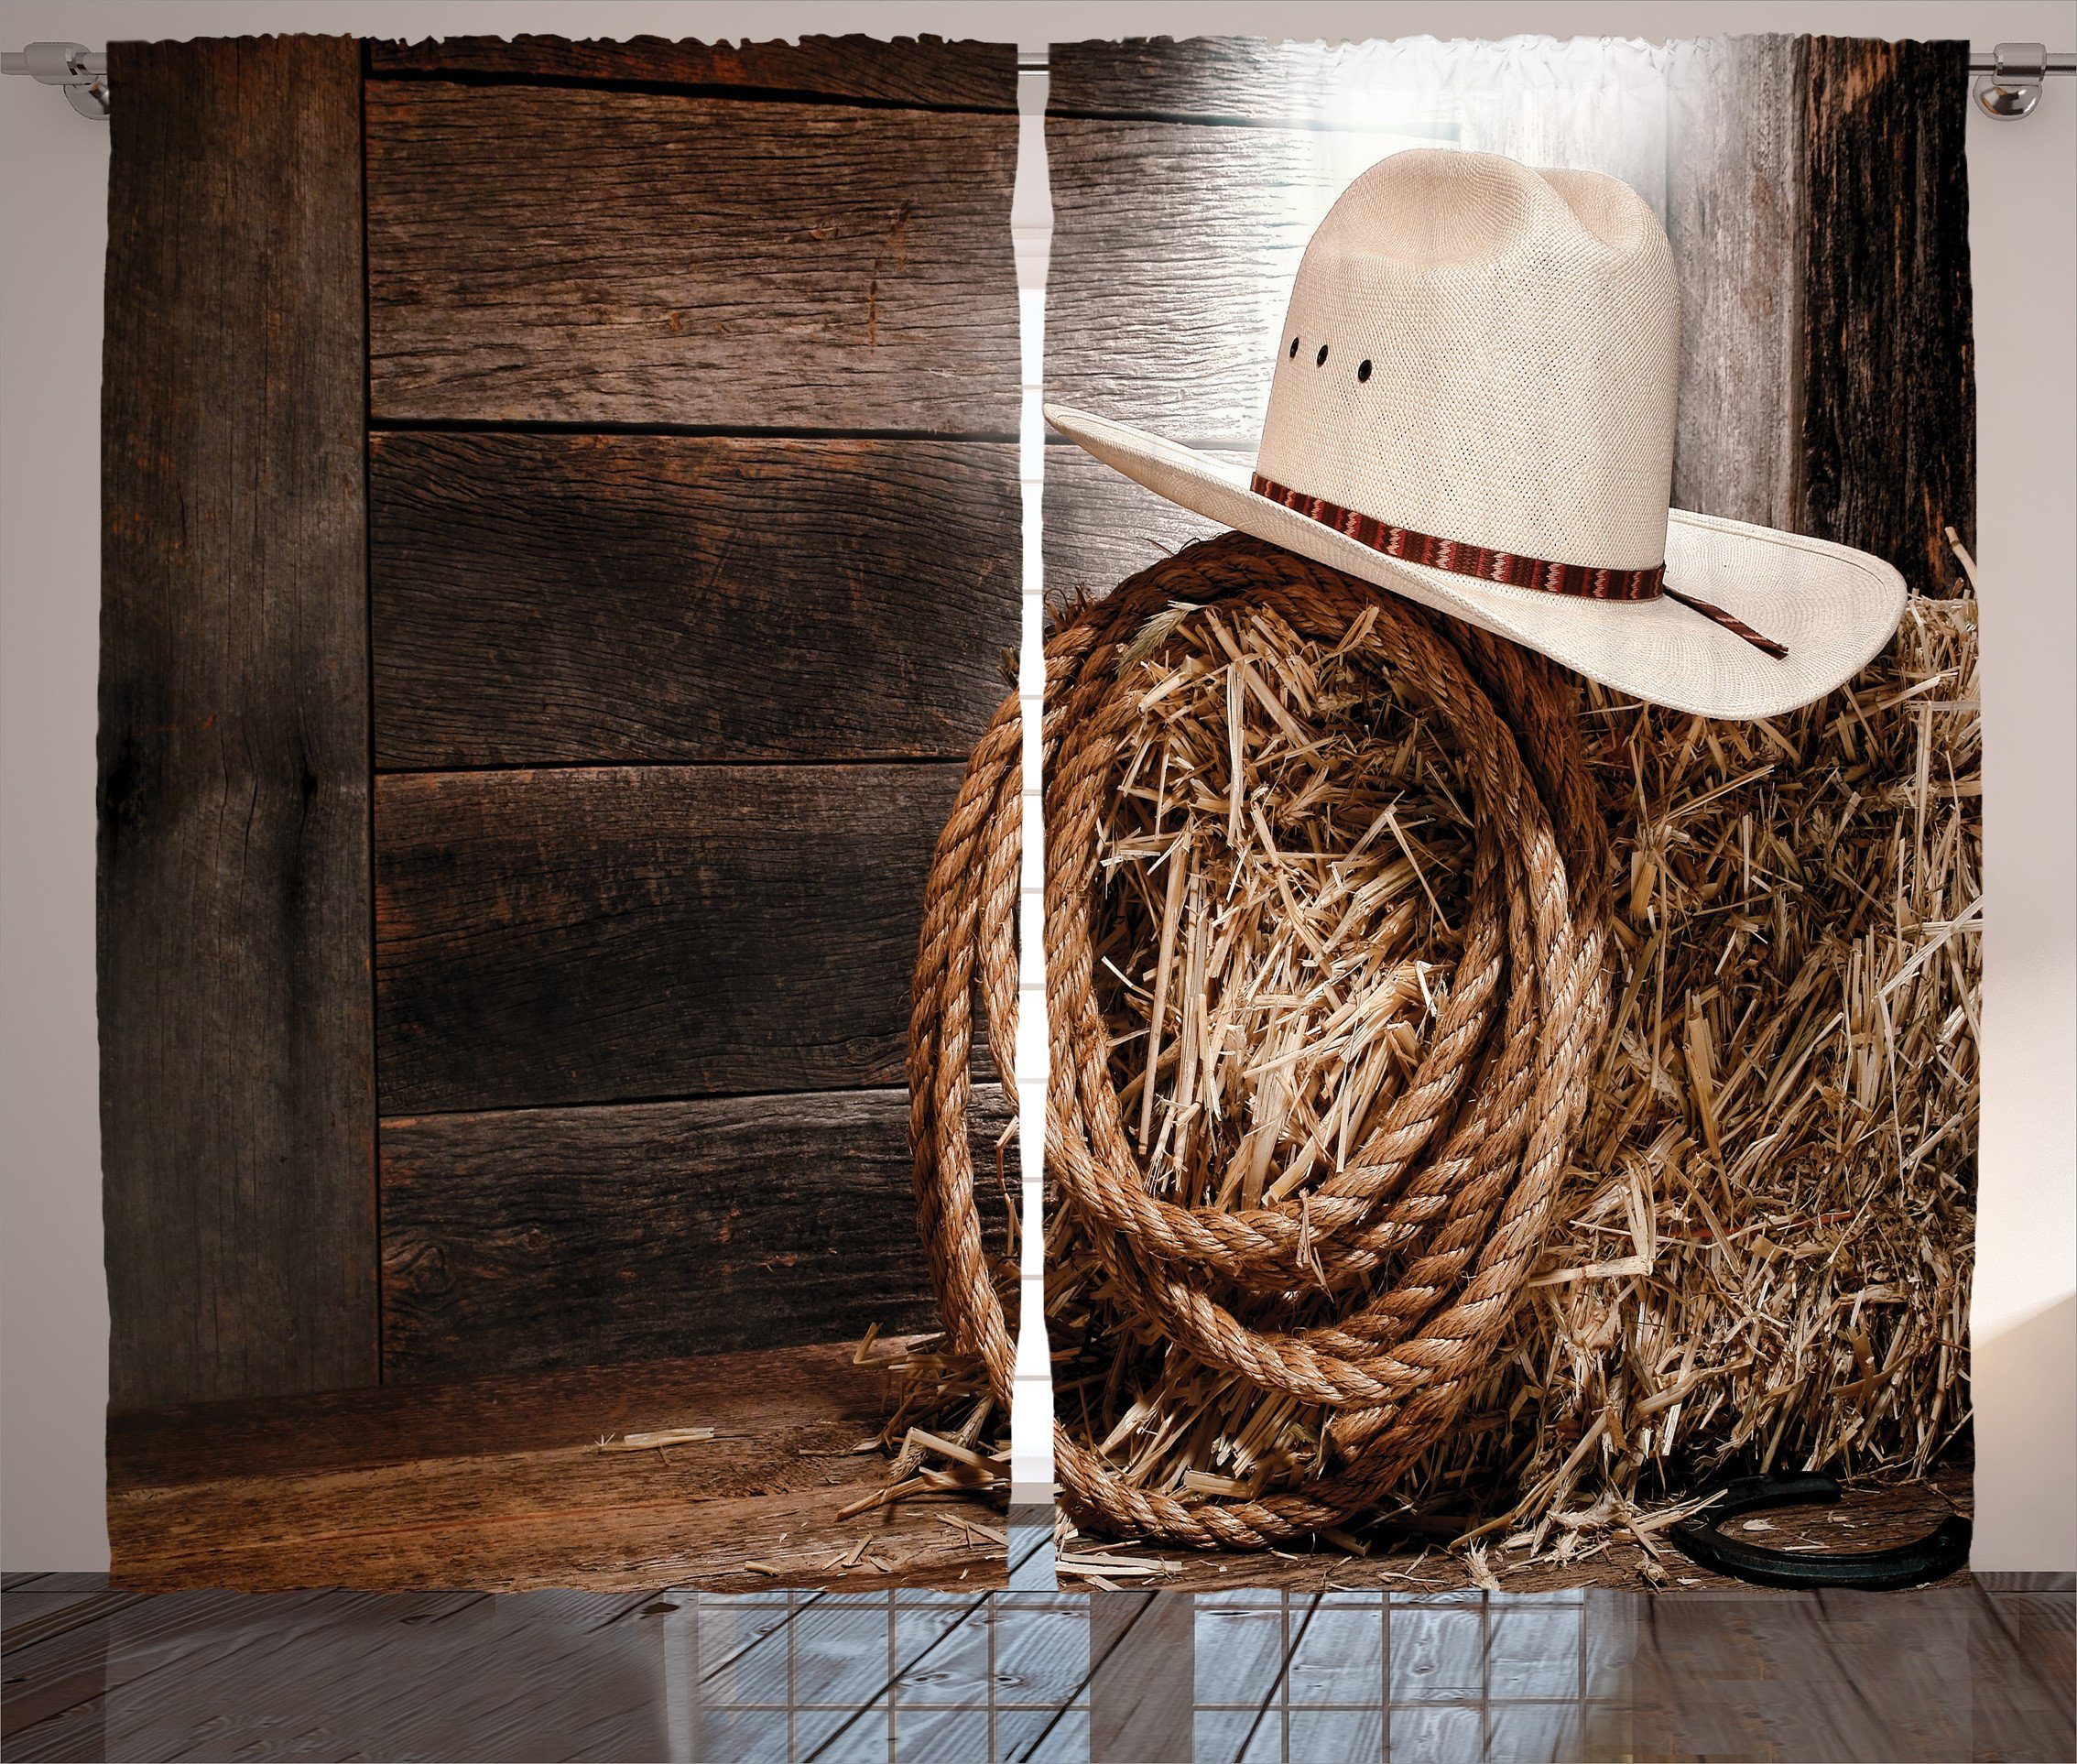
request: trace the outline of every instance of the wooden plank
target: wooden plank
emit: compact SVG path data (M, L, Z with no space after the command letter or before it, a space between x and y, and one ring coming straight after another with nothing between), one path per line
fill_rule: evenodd
M1190 543L1224 531L1218 523L1165 500L1065 441L1049 446L1045 458L1044 512L1045 578L1049 613L1059 617L1079 594L1099 599L1132 574ZM1219 449L1220 456L1250 464L1253 450Z
M445 1669L450 1732L466 1729L473 1715L480 1757L496 1748L492 1715L519 1706L541 1733L553 1720L553 1705L540 1706L542 1675L522 1641L505 1661L506 1677L493 1673L483 1644L507 1625L489 1623L491 1602L477 1594L441 1592L375 1596L331 1589L258 1599L200 1589L169 1595L123 1594L131 1605L89 1633L31 1650L10 1673L10 1694L25 1691L34 1724L8 1737L8 1757L92 1759L170 1757L189 1749L258 1759L293 1754L322 1732L325 1755L373 1757L472 1756L469 1747L354 1747L343 1738L357 1705L394 1717L402 1695L408 1722L431 1687L411 1678ZM472 1631L475 1659L456 1658ZM388 1658L354 1659L371 1643ZM557 1595L543 1594L539 1602L559 1606Z
M1013 434L1017 408L1017 322L1007 220L1016 153L1016 119L1006 114L740 102L650 92L471 85L416 80L366 86L371 401L376 419L451 419Z
M1672 501L1682 508L1793 530L1799 518L1801 468L1800 358L1804 38L1776 35L1702 39L1672 45L1666 221L1681 286L1681 374Z
M935 1517L953 1510L999 1529L999 1519L984 1502L902 1506L843 1522L836 1510L886 1483L886 1459L849 1450L878 1431L886 1411L885 1375L853 1365L853 1346L838 1344L640 1366L343 1394L333 1399L189 1409L130 1418L110 1431L111 1577L123 1587L158 1591L203 1585L259 1592L323 1584L390 1592L462 1585L493 1592L549 1586L632 1592L675 1584L734 1591L846 1581L865 1590L932 1584L983 1588L1002 1579L1002 1547L979 1547ZM661 1452L599 1453L600 1436L684 1425L714 1426L715 1440ZM864 1536L891 1573L862 1563L847 1575L826 1565ZM781 1569L773 1576L746 1566L756 1561Z
M378 780L375 810L377 1032L385 1115L902 1083L910 988L928 862L963 767L931 765L662 768L388 776Z
M1050 118L1098 117L1194 121L1287 128L1332 103L1334 89L1373 45L1278 41L1240 36L1209 36L1182 38L1149 38L1054 43L1049 50L1049 114Z
M402 769L675 761L964 757L1006 691L1002 656L1017 642L1018 516L1015 448L995 443L621 435L402 432L375 436L371 453L370 542L376 766Z
M102 1128L113 1406L299 1390L373 1379L376 1345L363 431L364 365L359 61L350 38L278 38L114 45L110 71L127 93L113 118L103 431L103 501L98 909Z
M190 1752L258 1760L315 1749L321 1757L370 1759L660 1759L671 1756L666 1670L658 1624L643 1617L652 1601L638 1595L582 1595L547 1590L495 1600L471 1594L341 1595L336 1592L219 1599L216 1611L155 1651L148 1677L141 1674L109 1696L105 1758L161 1759Z
M1803 530L1872 551L1892 562L1919 592L1944 590L1957 573L1942 533L1949 525L1973 541L1974 509L1974 394L1964 136L1968 93L1965 43L1810 38L1805 116L1809 200L1802 263L1805 295Z
M1048 398L1146 426L1185 441L1255 449L1291 281L1310 233L1346 180L1326 136L1304 131L1051 116L1047 130L1055 227L1048 287Z
M1195 1757L1193 1707L1198 1698L1195 1640L1197 1612L1191 1596L1159 1591L1121 1590L1089 1594L1090 1764L1188 1764Z
M382 1124L385 1380L447 1378L792 1345L882 1327L928 1327L935 1312L917 1226L905 1090L887 1089L632 1105L403 1117ZM971 1138L985 1210L994 1223L995 1143L1008 1119L998 1086L973 1094Z
M860 35L804 37L798 42L704 42L639 36L623 40L571 39L549 35L523 34L513 38L462 37L408 42L375 40L366 44L369 70L375 76L474 74L530 81L635 82L735 91L747 97L810 96L913 106L1016 111L1016 45L922 37L883 39Z
M179 1405L111 1416L107 1431L108 1484L121 1494L218 1481L235 1475L284 1479L418 1462L593 1443L600 1437L699 1422L729 1433L756 1429L765 1414L810 1399L837 1404L840 1417L877 1427L884 1377L849 1365L856 1345L828 1342L759 1356L754 1354L522 1373L506 1372L464 1379L340 1390L272 1399ZM728 1373L761 1367L755 1382L731 1381Z

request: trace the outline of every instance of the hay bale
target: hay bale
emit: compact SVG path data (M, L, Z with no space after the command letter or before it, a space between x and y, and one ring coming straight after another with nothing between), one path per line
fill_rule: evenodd
M1615 1020L1569 1185L1533 1285L1459 1424L1403 1484L1397 1517L1439 1514L1560 1558L1733 1464L1892 1477L1921 1474L1963 1426L1980 985L1980 746L1974 599L1963 583L1947 598L1914 597L1891 648L1847 688L1789 718L1715 724L1586 690L1581 710L1612 841ZM1104 847L1109 931L1100 953L1115 1088L1156 1192L1188 1204L1244 1207L1302 1196L1337 1169L1417 1059L1452 960L1466 866L1465 795L1452 757L1361 649L1303 640L1273 616L1173 607L1119 655L1141 691L1140 741L1120 776ZM1325 1468L1321 1411L1213 1372L1136 1323L1068 1215L1049 1225L1048 1306L1060 1418L1136 1486L1178 1493L1252 1494L1300 1485ZM905 1426L935 1412L930 1377L971 1418L977 1387L950 1358L929 1358L900 1405Z

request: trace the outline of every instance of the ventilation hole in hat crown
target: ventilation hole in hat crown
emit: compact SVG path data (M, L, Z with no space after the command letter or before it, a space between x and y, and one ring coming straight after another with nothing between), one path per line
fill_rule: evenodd
M1356 375L1359 383L1366 382L1371 376L1373 364L1367 357L1359 364Z
M1323 365L1328 356L1328 344L1322 343L1316 356L1316 365Z
M1289 353L1289 358L1295 359L1299 347L1299 338L1294 335L1290 343Z

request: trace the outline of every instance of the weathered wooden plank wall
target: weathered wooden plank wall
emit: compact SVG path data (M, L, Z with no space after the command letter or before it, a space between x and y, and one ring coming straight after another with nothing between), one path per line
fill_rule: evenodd
M1680 507L1792 530L1799 524L1801 487L1800 351L1801 332L1802 86L1806 76L1805 38L1778 35L1705 39L1675 46L1669 75L1666 224L1680 273L1683 334L1673 500Z
M418 42L374 41L367 45L370 71L387 79L419 73L442 79L484 76L531 81L615 82L730 91L743 96L828 98L856 105L883 103L915 109L950 108L1008 113L1016 108L1016 60L1005 45L933 38L884 39L860 35L802 38L799 42L709 43L640 36L620 40L574 39L523 33L513 38L458 37Z
M1802 420L1805 530L1883 555L1920 589L1952 583L1958 570L1942 533L1949 525L1974 543L1975 415L1966 169L1967 44L1811 38L1804 94L1808 207L1800 262L1805 299Z
M364 368L360 55L350 39L277 38L114 45L103 394L98 931L103 1160L113 1409L364 1384L377 1375L376 1266L363 443Z
M1010 433L1016 428L1017 321L1014 299L986 298L991 259L1010 278L1002 205L1015 169L1015 124L1006 115L583 87L374 80L367 90L370 402L375 419L658 423L729 428Z
M967 751L1002 691L1006 564L1018 545L1015 448L984 441L469 431L377 433L371 452L375 717L381 769L727 761L926 759Z
M1000 658L1017 637L1016 307L1007 218L1016 146L1014 50L982 45L571 45L539 39L370 46L367 98L373 663L385 1377L408 1379L810 1341L930 1317L906 1167L902 1054L923 872L968 747L1006 689Z
M1681 412L1675 466L1676 505L1844 539L1890 558L1921 586L1951 580L1941 527L1970 528L1974 412L1962 149L1965 46L1771 37L1707 39L1673 46L1658 89L1463 93L1448 108L1461 145L1539 163L1596 169L1628 180L1666 220L1682 284ZM1252 456L1290 278L1316 218L1359 169L1408 141L1364 130L1366 117L1390 123L1391 104L1360 103L1364 49L1227 38L1055 45L1048 129L1056 223L1049 298L1048 396L1244 458ZM1048 452L1047 579L1056 606L1078 587L1101 592L1180 541L1212 528L1084 461L1062 442Z
M624 1105L389 1118L384 1125L386 1348L416 1377L455 1377L756 1347L799 1338L804 1294L811 1324L827 1338L861 1336L870 1324L930 1326L929 1307L916 1304L917 1234L905 1092L873 1089ZM975 1088L971 1134L977 1171L995 1170L996 1139L1007 1118L997 1085Z
M375 803L378 1037L384 1115L900 1084L924 874L963 768L947 760L928 765L558 768L382 776Z

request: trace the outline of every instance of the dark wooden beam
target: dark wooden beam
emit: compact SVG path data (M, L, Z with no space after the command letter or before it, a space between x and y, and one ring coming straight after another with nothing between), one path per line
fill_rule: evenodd
M1803 530L1871 551L1895 564L1918 592L1946 592L1959 573L1942 529L1974 543L1974 394L1966 161L1967 43L1811 38L1805 113L1808 206L1801 256L1805 310L1803 376Z
M1013 435L1017 419L1017 323L1008 219L1017 131L1014 115L739 101L671 93L377 80L366 86L372 409L376 419Z
M267 1591L299 1588L647 1591L673 1585L734 1592L846 1583L855 1591L932 1584L977 1592L1003 1583L1005 1548L942 1522L949 1512L995 1529L1002 1520L981 1498L837 1518L837 1512L887 1482L886 1457L851 1450L877 1432L887 1411L887 1375L855 1364L850 1342L636 1366L366 1390L256 1404L194 1406L138 1414L111 1424L109 1445L111 1580L125 1588ZM713 1440L666 1451L598 1452L601 1437L698 1424L714 1428ZM871 1548L848 1572L831 1566L864 1537Z
M878 1089L621 1106L524 1110L385 1120L382 1130L385 1379L420 1380L782 1345L860 1334L874 1322L887 1329L930 1327L935 1314L918 1231L904 1090ZM996 1185L996 1143L1007 1118L998 1086L978 1087L969 1119L982 1207L1000 1248L1006 1190Z
M376 814L378 1028L383 1114L394 1115L901 1084L924 875L963 768L955 762L875 766L720 766L386 776L378 782Z
M1017 642L1018 512L1015 448L1002 443L513 433L387 433L374 438L370 490L375 753L377 768L398 769L693 761L963 758L1006 691L1002 656Z
M102 455L103 500L98 910L102 1125L114 1408L367 1383L377 1372L364 469L364 342L359 50L349 38L277 38L112 45L114 84Z
M475 75L522 81L622 82L739 92L746 98L815 97L920 107L1016 111L1017 46L933 38L805 37L797 42L709 43L640 36L622 40L582 39L524 33L513 38L462 37L408 42L375 40L366 45L370 70L379 77L412 74Z

